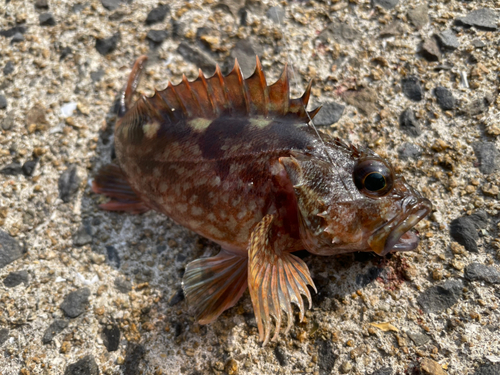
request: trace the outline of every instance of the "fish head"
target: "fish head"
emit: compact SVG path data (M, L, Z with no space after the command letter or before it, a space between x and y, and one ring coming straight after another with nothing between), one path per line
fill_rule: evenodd
M350 152L333 152L330 158L320 158L312 154L297 154L279 159L284 167L293 186L297 202L300 227L300 236L306 249L314 254L327 255L358 251L372 251L382 256L395 251L408 251L416 249L420 241L418 233L413 229L415 225L429 214L432 208L431 202L406 182L402 176L396 174L393 167L385 160L368 150L361 152L352 147Z

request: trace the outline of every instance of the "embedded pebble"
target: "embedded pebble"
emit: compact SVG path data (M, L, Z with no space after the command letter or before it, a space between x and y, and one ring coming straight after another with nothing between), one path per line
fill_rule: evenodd
M418 29L420 29L426 25L429 21L428 12L428 8L426 4L422 4L415 7L415 8L408 11L408 17L411 23L412 24Z
M170 306L174 306L180 302L185 299L184 293L182 288L181 288L177 290L177 291L172 297L169 301L168 304Z
M75 291L69 293L65 298L60 307L67 316L71 318L75 318L85 312L87 307L89 303L90 289L86 288L82 288Z
M272 20L274 23L279 24L283 24L285 16L286 16L285 11L281 6L274 6L270 8L269 8L266 14L268 18Z
M121 40L121 36L120 32L116 33L110 37L102 39L98 38L96 38L95 47L98 52L103 56L109 54L114 51L117 47L120 40Z
M420 368L425 375L445 375L445 373L442 368L440 364L431 359L427 358L423 358L420 364Z
M64 375L99 375L100 373L99 368L96 363L94 357L91 355L87 355L75 363L69 365L65 370Z
M393 9L399 2L399 0L373 0L373 4L378 5L388 10Z
M425 313L439 313L456 304L461 297L463 286L462 281L458 280L448 280L443 283L429 288L418 296L417 300Z
M4 268L4 267L18 259L22 257L24 253L24 250L20 243L12 237L7 233L0 229L0 269Z
M411 100L417 102L423 100L423 90L420 84L420 79L415 76L410 76L402 79L402 90L406 97Z
M460 43L454 32L450 29L448 29L438 34L436 34L436 37L442 49L452 51L460 47Z
M463 216L453 220L450 224L450 236L469 251L473 252L477 252L478 250L477 242L479 238L477 231L486 227L487 223L487 215L483 212L479 212L475 214L467 216Z
M470 43L476 48L482 48L486 46L486 44L480 39L475 39Z
M498 18L494 10L485 8L481 9L474 10L466 15L465 17L458 18L456 21L456 25L472 27L473 26L478 28L492 31L497 30L497 26Z
M8 29L4 29L0 30L0 36L7 37L5 38L10 38L17 34L23 34L28 30L23 26L16 26Z
M7 328L0 328L0 347L8 340L9 336L9 329Z
M132 289L132 284L128 281L121 277L119 277L114 280L114 285L117 290L122 293L126 293L125 294L131 291Z
M354 106L364 115L368 117L375 113L378 109L377 105L378 97L377 92L370 88L361 88L363 89L348 91L343 94L344 101L349 104Z
M439 47L435 39L433 38L427 38L423 40L422 48L422 53L425 58L429 61L437 61L441 60L441 52Z
M46 10L49 9L49 5L48 0L36 0L34 4L35 8L38 9L42 9Z
M493 364L489 364L483 365L476 369L476 371L471 375L496 375L500 374L500 363L495 363Z
M321 104L321 109L315 117L313 121L315 125L322 126L328 126L334 124L339 121L343 114L345 107L344 105L334 102L327 102Z
M149 30L146 37L152 42L156 44L161 44L168 36L168 32L165 30Z
M25 39L22 33L16 33L12 36L11 40L11 44L19 43L23 41Z
M7 108L7 100L5 96L0 94L0 109L4 109Z
M414 137L416 137L420 135L422 131L421 130L420 124L416 118L413 110L409 107L402 112L400 119L400 124L401 130Z
M16 287L22 283L26 286L29 282L29 276L27 271L25 270L21 270L23 271L12 272L10 273L4 278L3 283L5 287L10 288Z
M227 70L231 69L234 63L234 59L237 59L244 77L249 77L255 71L256 65L256 60L255 56L260 54L255 49L250 39L243 39L238 41L237 41L234 47L231 51L230 58L227 65L231 67Z
M108 245L106 247L107 262L111 265L116 269L120 269L121 262L119 254L117 250L114 246Z
M328 43L333 42L343 44L347 44L351 43L356 40L361 36L360 32L349 25L338 21L334 21L327 26L317 37L324 43Z
M9 164L4 167L0 170L0 174L13 176L18 175L22 173L22 166L20 163L16 162Z
M334 367L337 357L333 351L334 347L331 341L327 340L320 339L316 341L316 345L318 348L318 359L319 375L329 375Z
M398 153L401 160L407 160L412 159L417 160L422 154L422 149L418 146L412 143L405 142L398 149Z
M99 69L96 71L94 71L90 73L91 80L94 82L98 82L102 80L102 79L105 75L105 71L103 69Z
M424 345L430 341L431 339L428 335L420 333L417 333L407 332L407 334L413 342L417 347L420 346Z
M170 10L170 7L167 5L161 5L157 7L152 9L148 14L146 20L145 19L146 24L151 25L157 23L163 22Z
M14 63L13 65L12 61L8 61L4 67L3 72L3 73L5 76L9 75L14 72Z
M201 68L204 73L211 75L215 70L217 64L213 58L209 56L198 48L190 45L185 42L181 42L177 48L177 52L186 60L194 64L198 67Z
M38 163L39 159L38 158L34 158L36 159L29 160L25 162L22 166L22 173L27 177L28 177L32 176Z
M451 91L444 87L440 86L439 86L434 89L434 94L436 97L438 105L444 110L453 110L456 106L457 102Z
M493 266L487 266L483 264L479 263L472 263L466 267L464 272L465 278L471 281L475 281L479 280L481 281L485 281L491 284L500 284L500 272Z
M288 362L286 353L282 346L278 345L274 348L274 354L279 364L279 365L283 367L288 365Z
M85 225L81 225L77 231L73 236L73 245L78 247L86 245L92 242L92 237L90 233L88 231Z
M42 338L42 342L43 344L47 344L51 342L54 337L65 329L68 325L68 321L61 319L55 319L49 326L45 331L44 334Z
M60 60L63 60L68 56L72 54L73 54L73 49L72 51L71 47L65 47L60 50Z
M490 93L486 93L482 98L474 100L467 105L463 108L463 113L464 113L470 117L476 116L481 114L487 112L491 103L493 102L494 98L492 94Z
M70 202L71 200L78 190L81 180L77 173L77 169L75 165L70 165L61 175L58 182L59 193L59 197L66 203Z
M123 0L101 0L101 3L104 8L111 11L117 9L121 5L122 1Z
M472 145L478 162L478 167L481 172L485 174L491 174L496 170L498 166L498 162L500 158L500 154L493 142L477 142Z
M103 330L102 332L103 342L108 352L112 352L118 350L119 346L121 333L119 327L115 324L111 324L113 325L106 325Z
M44 13L39 15L39 22L41 26L52 26L56 25L56 21L53 16L52 13Z

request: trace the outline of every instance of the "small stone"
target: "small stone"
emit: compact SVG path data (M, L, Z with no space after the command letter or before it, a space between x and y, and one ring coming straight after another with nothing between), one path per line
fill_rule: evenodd
M169 301L168 304L169 306L173 306L184 300L185 297L182 288L180 288L172 297Z
M107 325L103 330L102 334L103 342L109 353L110 352L118 350L119 345L120 341L120 335L121 333L119 328L117 325L113 324L114 325Z
M418 29L420 29L426 25L429 21L428 13L428 9L427 5L423 4L418 6L413 9L408 11L408 17L411 23Z
M436 97L438 105L440 106L442 110L453 110L457 104L456 100L451 91L441 86L435 87L434 94Z
M132 285L130 282L125 279L121 277L117 277L114 281L114 285L117 290L122 293L126 293L125 294L131 291L132 289Z
M9 336L9 329L7 328L1 328L0 331L0 347L8 340Z
M112 11L116 9L121 5L122 1L123 0L101 0L101 3L104 8L110 11Z
M490 174L497 170L497 165L500 158L500 154L493 142L477 142L472 145L479 165L478 168L484 174Z
M421 49L422 55L429 61L439 61L441 58L441 52L439 48L435 39L433 38L426 38L422 44Z
M9 264L22 257L24 253L23 247L12 237L7 233L0 229L0 269L3 268Z
M397 36L401 35L404 31L404 30L400 22L396 20L383 27L379 35L381 37L388 37Z
M102 39L96 38L95 48L100 54L104 56L111 53L112 52L117 48L118 44L121 39L121 35L119 31L112 36L108 38Z
M74 363L69 365L65 370L64 375L99 375L100 373L99 369L97 365L93 356L92 355L88 355Z
M204 52L202 52L199 48L192 46L185 42L181 42L177 48L177 52L186 60L194 64L198 67L202 69L205 74L213 74L215 70L217 64L213 58L209 56Z
M412 159L417 160L422 154L422 149L418 146L412 143L405 142L398 149L398 153L401 160L407 160Z
M148 39L149 40L156 44L161 44L168 36L168 32L165 30L150 30L147 34L147 36L146 36Z
M347 24L338 21L334 21L327 26L317 37L324 43L329 43L334 42L345 45L350 44L361 37L361 32L355 29L351 26Z
M320 126L328 126L338 122L344 112L345 106L334 102L328 102L321 105L321 109L315 117L313 121L315 125Z
M450 236L456 241L460 244L464 246L468 251L474 252L478 252L477 241L479 239L477 231L483 224L479 222L471 215L469 216L464 216L453 220L450 224Z
M4 29L0 30L0 36L7 37L5 38L10 38L14 36L16 34L23 34L26 32L26 28L23 26L16 26L9 29Z
M70 165L67 170L62 173L58 181L59 193L60 198L62 199L64 203L69 203L78 190L81 180L77 173L77 169L75 165Z
M86 245L92 242L92 237L87 230L86 226L82 225L81 225L77 231L73 236L73 245L79 247Z
M237 41L234 47L231 51L230 58L227 64L231 70L234 63L234 59L237 59L244 77L249 77L255 71L256 65L256 60L255 56L260 54L261 51L256 51L253 44L251 39L242 39Z
M435 36L443 50L449 50L451 51L456 49L460 47L460 44L458 39L453 31L449 29L446 30L436 35Z
M360 274L356 276L356 284L357 284L362 287L365 287L375 280L380 276L384 269L376 267L371 267L368 271L368 272L364 274Z
M60 50L60 60L64 60L67 56L71 55L73 52L71 48L72 47L65 47Z
M68 321L60 319L55 319L51 324L46 330L42 338L42 342L43 344L47 344L51 342L54 337L59 333L63 331L68 325Z
M410 76L402 79L402 90L406 97L411 100L418 102L423 99L423 90L420 84L419 78L415 76Z
M487 112L490 106L494 99L490 92L485 95L485 96L479 99L475 100L470 103L463 109L463 113L470 117L476 116L481 114Z
M394 372L392 368L388 367L384 367L376 370L372 373L369 375L393 375Z
M331 340L320 339L316 341L316 345L318 348L318 359L319 375L329 375L334 367L337 357L333 352L334 348L333 344Z
M60 307L68 317L73 318L77 317L86 311L86 308L89 303L90 292L89 288L82 288L68 294L65 298L63 302Z
M465 278L471 281L476 281L478 280L487 282L491 284L500 284L500 272L493 266L487 266L483 264L479 263L472 263L466 267L464 272Z
M423 311L426 313L439 313L453 306L460 298L462 294L463 285L460 280L448 280L439 285L431 287L422 293L420 295L417 299L418 303L422 306Z
M10 43L12 44L19 43L25 40L23 34L19 33L15 33L12 38Z
M471 375L496 375L500 374L500 363L496 363L494 364L490 364L484 365L476 369L476 371Z
M8 61L5 66L3 70L3 74L6 76L11 74L14 70L14 63L13 65L12 61Z
M115 269L119 269L121 265L121 262L119 254L117 250L114 246L110 245L106 246L106 252L108 264L111 264Z
M99 82L104 76L105 75L105 71L102 69L97 69L99 70L90 73L91 80L94 82Z
M286 354L282 347L283 346L277 345L274 350L274 354L280 366L285 367L283 366L287 366L288 362Z
M38 158L34 158L36 159L29 160L24 163L22 167L22 171L25 176L28 177L32 176L33 174L39 159Z
M4 175L8 175L13 176L18 175L22 173L22 166L20 163L14 162L12 163L7 165L0 170L0 174Z
M12 112L8 112L7 115L8 116L4 118L1 124L2 129L5 130L10 130L14 124L14 117Z
M346 374L350 372L351 371L353 366L352 365L350 362L346 361L340 367L340 371L342 374Z
M351 90L344 93L343 97L346 102L347 103L356 107L359 111L359 112L368 117L378 111L377 104L378 100L378 96L377 92L373 89L369 88L362 88L358 90Z
M146 20L146 24L151 25L157 23L163 22L167 14L170 10L170 7L167 5L161 5L157 7L152 9L148 14Z
M486 44L480 39L475 38L477 39L472 40L471 44L476 48L482 48L486 46Z
M478 29L482 29L492 31L497 30L497 15L493 9L482 8L484 9L478 9L471 12L464 17L458 18L455 23L460 26L472 27L473 26L477 27Z
M29 276L27 271L23 270L22 271L12 272L7 275L3 281L3 283L5 287L12 288L24 283L25 287L29 282Z
M45 9L45 10L49 9L49 7L48 0L36 0L34 5L36 9Z
M283 24L284 22L285 16L286 16L284 8L280 6L273 6L267 11L266 16L274 22L274 23L279 24Z
M7 107L7 100L5 96L0 94L0 109L6 109Z
M56 25L56 22L52 14L53 13L43 13L39 15L39 22L40 26L52 26Z
M35 103L27 112L25 122L28 127L33 124L36 125L36 129L42 130L47 126L48 122L46 118L46 110L43 105L39 103Z
M423 374L428 375L445 375L445 373L442 368L440 364L428 358L423 358L420 364L420 368L423 372Z
M407 332L408 335L415 345L416 347L424 345L430 341L431 339L428 335L420 333L415 333Z
M372 0L374 5L378 5L388 10L393 9L399 2L399 0Z
M400 126L402 131L404 131L411 136L416 137L421 134L421 129L420 124L416 118L413 110L408 106L402 113L400 117Z

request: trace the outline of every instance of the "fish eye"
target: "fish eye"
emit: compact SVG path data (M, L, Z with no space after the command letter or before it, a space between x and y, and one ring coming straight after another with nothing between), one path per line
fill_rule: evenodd
M354 182L359 191L365 195L375 198L382 197L389 193L393 186L393 172L383 161L375 159L366 159L361 161L354 167L353 176Z

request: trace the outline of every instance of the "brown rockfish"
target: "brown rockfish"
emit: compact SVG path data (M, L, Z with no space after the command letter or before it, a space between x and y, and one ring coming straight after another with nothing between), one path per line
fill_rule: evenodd
M330 255L359 251L372 251L381 256L393 251L407 251L417 248L419 238L412 228L430 212L432 204L397 175L389 163L368 149L356 148L316 130L310 121L319 109L306 113L311 84L300 99L289 99L289 82L286 66L278 82L268 87L259 59L252 77L244 79L237 62L228 76L223 76L218 66L213 77L205 78L201 71L197 79L191 83L184 77L180 84L155 93L152 97L141 97L131 105L140 74L147 58L143 56L136 61L121 99L119 117L115 129L116 162L102 168L94 179L93 190L112 199L101 208L139 213L152 209L167 215L178 223L219 244L223 249L214 257L198 259L188 264L183 279L184 294L201 324L210 323L239 300L248 285L261 339L267 344L274 323L274 340L278 337L282 321L286 316L288 332L293 322L292 302L299 307L301 320L304 313L303 294L312 304L307 284L315 289L307 265L292 252L303 249L318 255Z

